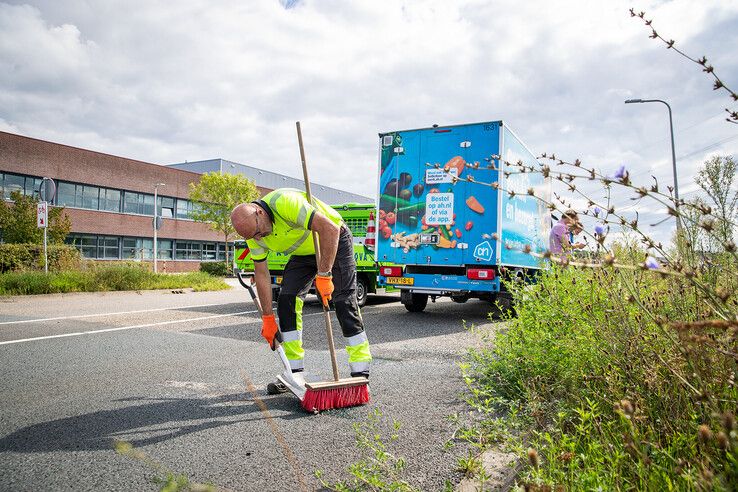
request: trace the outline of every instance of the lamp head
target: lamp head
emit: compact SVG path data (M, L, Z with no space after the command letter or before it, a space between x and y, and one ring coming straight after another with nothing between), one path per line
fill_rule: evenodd
M644 101L641 99L629 99L625 101L625 104L636 103L641 103Z

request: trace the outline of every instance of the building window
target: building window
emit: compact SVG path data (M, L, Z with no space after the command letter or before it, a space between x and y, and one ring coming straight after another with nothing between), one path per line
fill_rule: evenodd
M215 261L216 257L217 245L214 243L204 243L202 246L202 261Z
M142 209L142 196L138 193L126 191L124 194L124 213L141 214L140 210Z
M143 198L143 205L142 212L139 212L144 215L148 215L153 216L154 214L154 199L153 195L142 194Z
M99 258L108 259L117 259L120 257L119 252L119 237L105 236L101 236L98 238Z
M163 259L167 260L172 259L173 255L173 250L172 252L173 244L173 240L157 240L157 255L158 259Z
M59 206L66 206L75 207L76 185L71 183L59 182L57 187L57 191L56 204Z
M123 242L122 255L123 259L142 260L153 260L153 239L133 238L123 238Z
M66 238L65 242L76 247L84 258L113 260L122 259L139 261L146 260L153 260L153 239L143 238L112 236L101 236L85 234L71 234ZM161 260L171 260L175 258L178 260L223 261L225 257L225 243L205 243L193 241L177 241L170 239L157 239L157 257Z
M11 193L15 191L19 191L22 195L25 191L25 177L17 175L6 173L4 174L3 189L4 197L7 201L11 199Z
M144 260L153 260L153 239L138 239L137 245L140 245L140 251L142 252L142 256Z
M196 242L176 241L176 260L201 260L201 244Z
M161 217L166 218L174 218L174 198L166 197L158 196L158 213Z
M115 212L120 212L120 203L121 191L113 189L104 189L104 188L100 190L100 210L110 211Z
M182 199L177 199L176 208L176 219L191 219L192 206L192 202L188 200Z
M11 199L10 194L15 191L19 191L23 195L39 198L38 190L43 179L36 177L12 174L13 173L0 173L0 196L7 200Z
M25 182L25 193L27 196L31 196L37 199L39 198L39 189L43 179L39 178L26 177Z
M139 250L137 246L137 238L123 238L122 257L124 259L141 259L142 255Z
M84 258L93 259L97 259L97 236L91 235L85 235L75 234L67 237L65 242L72 245L78 249Z
M98 187L85 185L77 185L77 193L81 195L79 200L81 208L95 210L99 210L99 200L100 190Z

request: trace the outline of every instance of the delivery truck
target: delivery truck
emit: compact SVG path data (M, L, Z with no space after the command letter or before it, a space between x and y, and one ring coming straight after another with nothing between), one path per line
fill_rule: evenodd
M380 267L379 283L401 288L401 301L410 312L419 312L426 308L429 297L433 300L440 296L448 296L459 303L475 297L493 302L505 294L505 279L515 277L527 279L544 266L535 253L545 253L552 219L545 202L530 196L530 192L550 203L551 181L539 173L522 173L514 166L506 166L506 162L540 166L534 155L507 125L500 121L486 122L380 133L377 244L377 261L397 264Z
M346 203L347 204L330 205L342 215L343 220L351 231L354 238L354 255L357 266L357 301L360 306L365 306L368 294L377 292L378 272L379 266L375 260L375 235L373 231L376 227L376 208L374 204L368 204ZM267 262L271 277L273 298L277 298L282 280L282 273L290 255L281 253L269 252ZM234 245L234 271L239 278L244 274L254 270L250 254L245 241L236 241ZM390 292L396 289L390 286L384 288L385 292Z

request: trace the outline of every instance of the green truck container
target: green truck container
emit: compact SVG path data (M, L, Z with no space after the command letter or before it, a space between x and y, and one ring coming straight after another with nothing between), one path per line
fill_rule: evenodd
M371 215L372 221L376 215L376 209L374 204L364 204L349 203L331 206L338 211L354 236L354 254L357 266L357 300L360 306L365 306L368 293L376 293L379 267L375 260L374 250L366 245L367 227ZM270 252L267 258L268 266L271 276L273 295L274 299L278 295L284 268L290 256L280 253ZM237 275L241 272L253 272L254 266L245 241L235 241L234 270ZM385 292L395 291L395 288L385 288Z

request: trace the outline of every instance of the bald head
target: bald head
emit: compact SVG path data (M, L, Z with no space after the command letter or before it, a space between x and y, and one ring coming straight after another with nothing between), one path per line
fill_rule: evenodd
M256 231L257 227L255 205L251 203L243 203L238 205L232 210L231 217L231 221L237 233L246 239L251 239Z
M254 238L258 239L271 233L272 228L270 219L264 210L259 206L253 203L243 203L236 206L231 213L231 221L237 233L245 239L250 239Z

